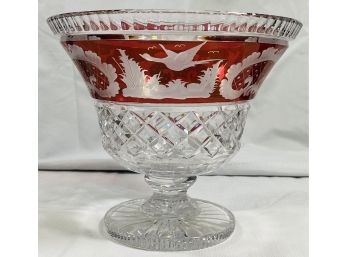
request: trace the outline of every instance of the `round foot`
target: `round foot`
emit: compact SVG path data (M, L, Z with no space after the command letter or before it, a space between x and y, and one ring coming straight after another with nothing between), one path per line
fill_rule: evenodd
M216 204L207 201L195 199L190 199L192 202L192 212L172 213L169 215L152 215L145 211L143 205L147 199L137 199L122 203L114 207L107 212L104 218L105 227L107 232L111 239L131 247L147 250L160 251L171 251L194 250L209 247L221 243L230 236L234 229L235 223L233 214L228 210Z

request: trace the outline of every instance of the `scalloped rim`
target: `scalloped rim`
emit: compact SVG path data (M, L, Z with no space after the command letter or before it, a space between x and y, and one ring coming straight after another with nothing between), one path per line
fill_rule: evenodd
M297 20L291 18L273 15L254 13L246 13L215 11L195 11L169 10L125 9L118 10L101 10L77 12L72 12L55 15L48 18L47 22L54 34L61 35L111 34L139 34L150 33L173 34L177 33L186 34L220 35L257 36L261 36L289 40L295 39L302 27L302 23ZM173 21L167 20L167 15L176 15ZM149 24L156 26L149 29L145 24ZM155 15L147 19L146 14ZM167 26L170 26L170 30L162 29ZM194 22L191 21L193 16L195 18ZM142 26L133 26L140 23ZM202 29L202 24L206 25ZM206 19L202 16L207 15ZM198 30L197 26L201 26Z

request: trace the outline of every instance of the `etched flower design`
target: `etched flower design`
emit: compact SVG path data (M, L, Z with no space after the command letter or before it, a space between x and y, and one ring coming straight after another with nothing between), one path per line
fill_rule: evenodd
M262 73L268 64L272 64L276 62L280 57L284 51L273 47L265 49L262 53L258 52L254 52L243 60L243 61L236 64L231 65L226 74L226 78L221 81L220 89L220 93L224 98L232 100L236 99L242 96L248 96L256 94L261 84L261 80L260 80Z
M76 45L68 45L67 49L72 59L79 64L79 68L86 81L87 84L92 95L97 94L102 97L113 97L118 94L119 90L119 84L115 81L117 77L116 69L110 64L104 63L102 62L100 57L95 53L91 51L85 51L80 47Z

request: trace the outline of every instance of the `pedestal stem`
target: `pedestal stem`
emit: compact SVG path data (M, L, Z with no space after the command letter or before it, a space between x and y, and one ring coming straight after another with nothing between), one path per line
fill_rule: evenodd
M190 186L196 181L196 176L177 178L168 178L145 175L145 182L151 186L153 190L153 194L143 205L143 211L148 215L155 216L159 215L172 216L176 218L180 217L184 217L188 215L195 215L196 213L195 203L187 195L187 191Z

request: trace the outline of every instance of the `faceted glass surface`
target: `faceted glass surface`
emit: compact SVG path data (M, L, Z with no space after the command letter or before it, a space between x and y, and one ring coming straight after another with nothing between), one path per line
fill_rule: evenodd
M132 200L116 206L109 211L105 217L106 230L112 239L121 240L126 244L133 247L160 250L192 250L214 245L226 239L234 230L234 217L229 211L213 203L188 197L186 192L196 179L195 175L213 171L239 150L241 137L243 132L245 121L249 107L249 103L235 103L227 105L194 106L138 106L117 104L98 100L95 105L97 110L102 136L103 146L108 153L128 169L146 174L146 181L154 190L154 195L146 200Z
M164 177L197 175L213 171L240 149L240 141L249 107L248 103L243 103L224 105L200 106L150 106L128 106L97 100L96 105L102 136L103 145L106 151L130 170L164 176Z
M94 98L104 147L109 154L126 168L145 174L145 181L153 190L153 195L147 198L132 200L116 205L107 212L104 218L104 232L109 239L133 247L148 250L168 251L201 249L220 243L230 236L235 226L235 219L230 211L214 203L189 197L186 192L196 180L196 176L216 170L239 150L250 100L254 98L262 83L273 67L288 47L288 41L296 37L303 24L290 18L261 14L206 11L190 12L170 10L103 10L99 11L68 13L52 16L47 21L53 33L60 36L61 43L76 66L85 82L92 98Z

